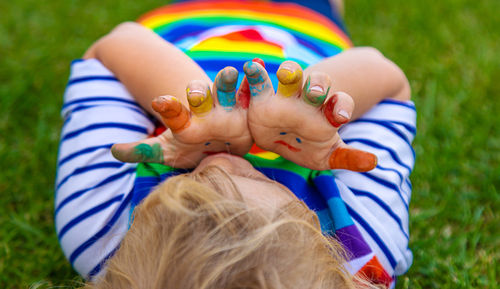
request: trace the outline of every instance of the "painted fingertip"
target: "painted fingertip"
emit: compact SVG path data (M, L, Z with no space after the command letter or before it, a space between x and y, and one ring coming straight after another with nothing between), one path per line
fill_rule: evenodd
M238 71L233 67L227 67L220 71L216 78L215 83L217 91L217 98L219 103L223 108L231 110L235 106L236 102L236 88L238 77Z
M347 146L345 147L340 147L334 150L329 159L329 165L331 169L345 169L358 172L366 172L371 170L375 168L377 164L377 158L374 154L356 149Z
M284 97L298 96L300 92L300 88L302 84L302 80L303 74L301 67L297 63L290 61L285 61L280 67L277 72L277 77L279 82L278 85L278 94Z
M187 94L187 98L191 111L197 115L200 116L210 112L213 107L213 101L210 90L209 85L205 83L191 82L186 90Z
M299 64L295 62L291 61L284 61L280 66L277 72L277 76L279 81L284 84L290 84L295 83L302 79L302 70Z
M322 85L318 84L312 84L311 81L311 77L309 76L304 87L303 94L304 94L303 98L305 102L309 104L317 107L321 106L324 102L329 93L330 89L329 85L325 91L325 89Z
M153 109L159 113L162 117L164 124L174 132L179 132L185 128L189 126L190 120L190 114L186 107L184 107L180 101L176 97L166 95L168 96L161 96L154 99L152 105Z
M181 110L181 108L182 104L180 102L177 98L173 96L166 95L164 96L160 96L155 98L152 102L152 107L155 111L159 113L164 117L169 117L177 115Z
M111 148L111 152L113 157L118 160L123 162L127 162L126 161L122 152L121 146L124 144L114 144Z
M340 115L340 116L345 118L348 119L350 118L350 116L348 112L344 110L339 110L337 114Z
M247 77L247 79L250 85L259 83L264 82L263 71L263 67L259 64L253 61L249 61L244 64L244 65L243 69Z
M323 93L324 93L324 89L320 86L316 85L314 86L313 86L309 88L310 90L310 92Z
M337 101L336 97L333 96L326 100L326 101L323 107L323 112L329 123L333 126L337 128L341 126L344 123L339 123L336 119L335 115L334 114L334 108Z
M118 144L114 144L111 149L111 154L118 160L124 162L134 163L143 162L148 162L163 163L163 149L159 143L150 144L142 143L122 143Z
M246 63L243 68L249 85L249 88L251 97L257 97L261 95L266 95L267 90L272 90L272 85L265 69L259 64L256 62L250 61Z
M251 60L258 63L264 68L266 67L265 64L265 63L262 59L258 58L255 58Z

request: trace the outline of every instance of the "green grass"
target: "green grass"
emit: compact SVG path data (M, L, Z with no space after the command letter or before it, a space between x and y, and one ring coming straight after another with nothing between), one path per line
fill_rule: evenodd
M499 51L500 2L454 0L440 1L422 0L394 1L349 0L346 4L347 24L355 44L375 46L401 66L410 80L418 112L418 135L414 145L418 158L412 179L414 188L411 206L411 247L414 253L414 264L407 274L399 278L398 288L496 288L499 279L500 169L500 63ZM134 19L142 13L160 5L160 1L116 1L112 4L95 0L81 1L51 1L20 0L0 2L0 187L0 288L43 288L74 285L80 280L65 259L59 247L53 224L53 188L60 124L59 113L70 60L79 57L93 41L121 22Z

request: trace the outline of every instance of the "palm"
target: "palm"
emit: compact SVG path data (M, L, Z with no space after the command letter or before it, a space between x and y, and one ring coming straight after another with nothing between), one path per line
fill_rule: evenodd
M253 136L260 147L275 152L288 159L302 166L313 168L321 168L331 153L332 148L339 140L337 129L330 125L317 108L309 105L297 98L285 98L275 95L271 95L256 101L252 100L249 110L249 126Z
M207 84L196 81L191 82L187 89L187 95L190 111L176 98L171 96L163 96L156 98L153 102L153 109L161 115L164 123L169 129L157 137L147 139L136 143L114 145L112 149L113 154L117 159L128 162L156 162L179 168L193 168L207 155L219 152L225 152L243 156L249 151L253 143L247 124L247 110L239 105L235 100L237 75L237 70L228 67L220 71L215 82L212 92Z
M354 105L351 97L344 93L330 94L330 79L326 74L312 73L302 88L302 71L299 65L294 62L288 61L283 63L277 73L279 84L276 94L273 89L266 71L261 65L253 62L246 63L244 69L249 82L252 96L248 113L248 124L254 140L259 147L274 152L295 163L312 169L323 170L334 168L341 168L359 171L366 171L372 169L376 164L376 159L374 155L347 146L340 138L337 131L339 126L349 121Z

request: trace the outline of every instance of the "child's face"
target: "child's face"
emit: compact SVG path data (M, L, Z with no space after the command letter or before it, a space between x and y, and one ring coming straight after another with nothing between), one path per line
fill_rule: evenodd
M221 153L204 158L193 172L196 173L208 166L217 166L223 169L228 173L246 202L251 205L268 207L273 208L279 208L296 199L295 195L287 188L281 184L271 180L257 170L247 161L241 157L224 153Z

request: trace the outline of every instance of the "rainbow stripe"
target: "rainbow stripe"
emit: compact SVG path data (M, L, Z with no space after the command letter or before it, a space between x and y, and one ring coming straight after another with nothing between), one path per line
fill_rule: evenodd
M153 30L165 39L178 47L197 62L209 75L213 79L218 71L228 65L234 66L241 72L243 63L256 57L263 59L270 74L274 74L283 60L295 60L304 68L321 60L326 57L332 56L352 46L351 42L345 33L329 19L325 16L302 6L291 3L284 3L240 1L194 1L178 3L162 7L147 13L138 19L139 23Z

